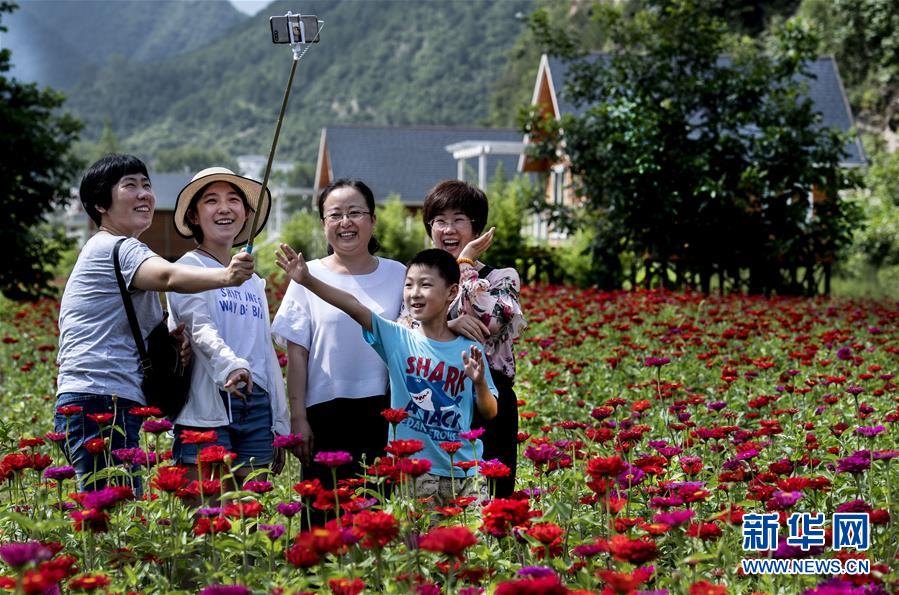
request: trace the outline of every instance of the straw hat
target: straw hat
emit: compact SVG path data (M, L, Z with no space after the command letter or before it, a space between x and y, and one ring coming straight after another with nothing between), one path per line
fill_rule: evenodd
M193 238L194 234L187 225L186 216L188 207L196 193L209 184L220 181L232 184L242 191L251 207L256 211L261 186L260 182L238 175L225 167L210 167L197 173L187 185L180 191L176 201L174 216L174 223L177 233L185 238ZM260 233L265 226L268 218L271 206L271 193L267 187L265 194L262 198L261 210L256 235ZM249 211L244 227L235 239L234 246L239 246L247 243L253 218L256 214Z

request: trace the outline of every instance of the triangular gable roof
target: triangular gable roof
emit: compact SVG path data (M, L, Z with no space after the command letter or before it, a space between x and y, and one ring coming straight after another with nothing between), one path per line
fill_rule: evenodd
M845 133L852 129L854 122L851 110L835 60L831 57L822 57L807 64L811 77L804 76L800 79L808 84L808 94L816 111L822 115L822 126L833 128ZM549 57L544 54L541 59L534 95L532 103L537 104L538 100L551 95L554 103L550 104L539 101L545 105L552 105L553 115L557 118L564 114L582 115L590 107L586 105L575 105L566 98L565 83L569 68L567 63L557 57ZM866 164L866 158L860 139L857 134L847 143L842 164L846 166L857 166ZM585 58L591 62L601 58L603 54L593 54ZM726 56L718 60L724 63L730 62ZM522 169L526 168L523 161Z
M372 188L378 201L382 201L392 194L398 194L405 205L420 206L429 190L441 180L457 178L457 162L445 147L464 141L520 141L520 132L509 129L426 126L412 126L406 127L337 125L322 128L315 183L316 191L335 179L349 177L361 179ZM502 162L505 175L509 178L515 175L518 157L514 155L487 155L487 179L494 175L498 166ZM476 170L478 160L472 159L467 162Z

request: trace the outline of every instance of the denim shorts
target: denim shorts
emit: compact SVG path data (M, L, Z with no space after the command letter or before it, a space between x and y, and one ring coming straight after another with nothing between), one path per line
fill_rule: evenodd
M234 465L239 464L255 468L271 464L274 459L271 404L269 395L264 389L254 386L252 392L244 399L220 390L222 399L230 400L232 422L227 425L214 428L176 425L174 429L175 437L173 448L173 457L176 463L184 465L192 465L197 463L198 452L204 448L214 444L219 445L236 454ZM180 436L182 430L204 431L215 430L218 438L215 442L202 444L184 444Z
M56 405L57 409L63 406L81 406L82 413L66 416L56 413L54 419L54 431L66 434L66 439L59 444L69 464L76 469L80 489L96 490L105 487L106 481L101 479L85 482L84 477L109 466L105 453L95 456L86 451L85 443L94 438L110 438L110 451L125 448L135 448L139 446L139 433L144 418L130 414L130 408L142 406L138 402L123 398L114 398L110 395L100 395L70 392L58 394ZM94 421L88 418L86 414L115 412L114 426L104 425L101 437L101 427ZM135 494L139 496L141 492L140 474L134 473L128 485L133 485ZM137 471L137 467L132 467L131 472Z

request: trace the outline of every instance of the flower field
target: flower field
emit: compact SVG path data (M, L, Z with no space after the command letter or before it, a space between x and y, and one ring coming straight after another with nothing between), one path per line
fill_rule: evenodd
M252 477L239 492L214 479L188 485L183 469L171 466L167 423L147 411L141 450L108 453L100 443L96 456L137 465L145 493L139 500L128 485L80 493L53 435L57 303L4 304L0 313L0 560L0 588L17 592L352 593L633 593L893 593L899 586L899 532L896 527L899 474L899 397L895 375L899 358L899 302L709 296L664 292L608 293L559 287L524 288L522 300L530 325L518 346L520 416L518 492L511 498L481 502L467 497L437 511L417 500L408 480L428 466L416 459L416 444L396 443L367 476L331 491L301 479L295 458L279 477ZM744 574L742 558L868 560L865 574ZM833 513L869 513L870 547L835 549ZM776 514L779 545L760 552L744 551L744 515ZM792 513L824 513L822 544L799 547L786 542ZM312 507L330 512L329 525L309 531L302 521ZM209 452L207 460L227 475L229 456ZM502 465L484 461L483 476L503 474ZM332 465L342 464L340 453L329 454Z

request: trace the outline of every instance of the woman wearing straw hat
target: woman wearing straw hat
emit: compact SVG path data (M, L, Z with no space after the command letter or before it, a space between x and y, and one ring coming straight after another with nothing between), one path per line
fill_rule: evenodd
M107 483L98 472L107 466L106 456L94 456L85 446L93 440L108 437L110 450L138 447L142 417L130 412L133 408L145 405L139 354L125 311L112 260L115 246L119 245L118 259L124 281L130 290L136 318L144 336L163 320L158 291L198 292L222 287L239 286L253 274L253 260L250 254L240 253L226 261L227 267L199 272L192 268L170 263L153 252L137 238L152 224L156 200L145 163L132 155L106 155L90 166L80 182L80 201L99 230L82 248L67 282L60 306L57 392L57 412L54 422L55 430L66 435L63 448L67 458L78 474L82 489L99 489ZM136 490L140 491L140 477L131 477ZM186 341L182 359L190 357ZM85 486L84 477L92 474L89 482Z
M289 420L282 375L272 343L264 280L255 274L238 287L194 294L167 293L172 316L170 324L184 323L195 357L188 400L175 422L175 441L173 455L177 463L195 467L200 450L209 443L196 444L182 435L183 430L200 431L216 430L216 443L234 454L235 478L240 484L254 468L269 466L277 473L283 465L283 453L273 447L273 437L290 433ZM261 184L219 166L200 171L180 192L175 207L174 222L177 232L185 238L193 238L198 244L196 249L185 254L177 263L205 269L219 269L228 261L232 247L245 244L249 238L249 220L259 208L261 221L257 233L264 227L272 202L267 189L258 205Z

